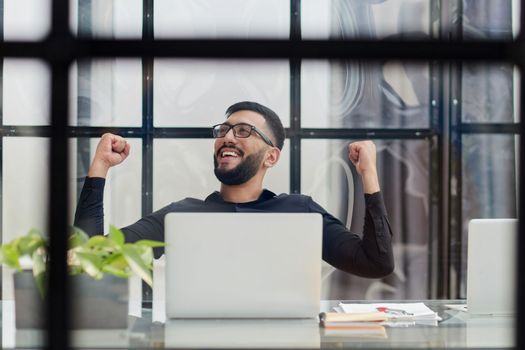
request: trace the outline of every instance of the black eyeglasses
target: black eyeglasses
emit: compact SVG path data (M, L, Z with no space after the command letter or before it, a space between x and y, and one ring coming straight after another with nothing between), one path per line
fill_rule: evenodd
M221 138L225 136L231 128L233 131L233 135L238 138L248 138L251 134L253 130L261 137L264 142L273 147L274 146L271 140L263 133L259 129L252 125L245 123L240 123L233 125L224 123L222 124L217 124L212 127L213 133L213 138Z

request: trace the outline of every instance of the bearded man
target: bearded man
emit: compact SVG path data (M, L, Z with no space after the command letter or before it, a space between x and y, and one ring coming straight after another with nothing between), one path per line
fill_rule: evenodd
M122 229L128 242L133 242L142 239L164 240L164 216L170 212L311 212L323 214L323 239L322 258L331 265L346 272L364 277L375 278L384 277L393 271L394 265L391 241L392 235L380 189L376 166L376 149L372 141L361 141L348 144L348 157L355 166L362 180L365 195L366 209L362 239L358 234L350 232L343 223L330 214L308 196L297 194L276 194L263 187L263 180L267 171L278 163L285 139L285 131L277 114L267 107L254 102L239 102L227 108L225 121L212 127L214 141L214 172L220 183L220 190L212 193L204 200L189 198L174 202ZM75 217L75 225L83 229L89 234L103 233L103 194L105 179L110 168L123 162L130 154L130 145L120 136L107 133L101 137L80 197ZM164 248L156 248L155 255L160 257Z

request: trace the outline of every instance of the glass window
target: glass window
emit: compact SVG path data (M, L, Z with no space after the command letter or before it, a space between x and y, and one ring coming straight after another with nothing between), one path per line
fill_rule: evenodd
M142 65L140 59L112 59L110 60L103 60L81 61L73 65L70 74L70 124L81 126L142 126Z
M50 107L49 103L50 77L50 72L46 66L42 61L31 59L3 59L3 87L2 91L3 117L3 125L49 125L50 121Z
M486 40L505 39L509 40L513 38L513 26L512 9L519 13L518 8L513 8L517 3L512 0L462 0L462 7L463 37L470 39L482 39Z
M49 139L37 137L2 137L2 245L11 242L15 239L26 235L32 230L36 230L44 237L48 237L49 193ZM15 325L18 329L44 327L44 320L38 316L43 314L43 306L42 299L35 286L33 275L28 265L30 259L22 260L21 264L27 271L21 272L2 266L2 347L14 347L21 344L16 340ZM35 337L32 341L32 346L44 346L44 338ZM17 308L13 308L16 302Z
M518 198L517 192L518 184L518 157L519 137L511 135L492 135L488 134L474 135L467 134L462 136L462 175L461 179L462 197L462 234L461 257L453 256L454 262L460 261L461 270L459 275L462 276L460 285L462 297L466 297L466 279L468 236L468 224L471 219L480 218L517 218Z
M461 107L462 121L468 123L512 123L518 120L518 116L515 112L515 99L514 86L518 75L511 65L505 64L469 64L462 67L461 99L462 101Z
M79 35L85 37L116 38L120 39L131 38L140 39L142 35L143 6L141 0L92 0L88 1L76 0L70 0L70 26L71 30L75 35Z
M26 234L30 229L35 228L42 232L47 232L48 194L49 170L49 139L36 137L4 137L2 146L3 168L2 174L3 190L3 212L2 235L3 241L8 241L18 236Z
M428 297L427 293L429 256L429 152L429 143L424 140L376 140L378 159L378 172L382 191L394 236L394 252L396 268L393 274L382 279L373 280L362 278L336 271L331 276L328 295L329 299L424 299ZM329 212L338 218L353 232L361 234L364 222L364 198L361 180L354 167L348 159L347 147L351 140L302 140L301 182L302 192L309 195Z
M3 24L3 38L7 41L30 41L41 40L47 35L50 30L51 24L51 0L3 0L2 4L3 8L2 18Z
M289 123L290 96L289 91L289 62L284 60L266 61L225 61L203 60L169 60L157 59L154 66L154 123L156 127L207 127L213 125L222 120L226 109L232 104L242 101L255 101L266 105L277 113L286 127Z
M320 39L339 38L380 39L397 37L428 38L431 25L431 12L437 1L419 0L372 1L359 1L337 0L328 1L318 0L302 0L301 5L301 19L302 37L306 39Z
M290 23L290 1L270 0L223 0L219 2L211 1L169 0L156 0L154 8L154 30L156 38L271 38L288 39Z
M318 128L326 127L337 128L429 128L430 77L428 65L390 61L382 63L339 61L303 61L301 72L301 118L303 127Z

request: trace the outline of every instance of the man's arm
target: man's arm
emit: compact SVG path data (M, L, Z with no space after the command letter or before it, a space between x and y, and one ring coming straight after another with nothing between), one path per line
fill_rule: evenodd
M323 214L324 222L323 258L335 267L360 276L376 278L390 274L394 268L394 262L391 242L392 238L392 233L380 189L376 165L376 149L373 141L362 141L351 143L348 147L348 158L355 166L358 173L361 177L365 194L366 213L362 239L356 234L349 232L341 222L327 213Z
M128 157L130 150L130 146L125 139L117 135L106 133L101 138L97 146L94 158L91 165L80 196L75 215L74 225L86 231L89 235L102 234L104 229L103 204L103 194L106 177L110 167L120 164Z
M104 178L94 177L96 178L86 177L77 206L75 214L74 225L80 228L90 235L102 234L104 229L103 195L105 180Z
M316 203L312 201L310 212L320 212L323 216L323 259L336 268L362 277L375 278L383 277L391 273L394 268L394 262L391 242L392 234L380 191L370 195L365 193L366 211L364 228L362 238L358 235L349 231L339 220L328 213Z
M358 173L361 177L365 194L372 194L380 191L380 189L376 165L376 149L375 144L371 141L367 140L365 141L354 142L348 145L348 158L354 165Z

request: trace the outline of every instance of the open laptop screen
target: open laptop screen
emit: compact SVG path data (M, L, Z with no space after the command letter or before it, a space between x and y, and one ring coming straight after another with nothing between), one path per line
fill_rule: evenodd
M467 295L467 302L468 312L472 314L489 314L498 315L511 314L515 312L516 245L518 219L474 219L469 222L468 233Z
M246 318L315 317L319 312L321 276L322 232L322 216L316 213L169 213L165 219L166 261L166 311L169 318Z

